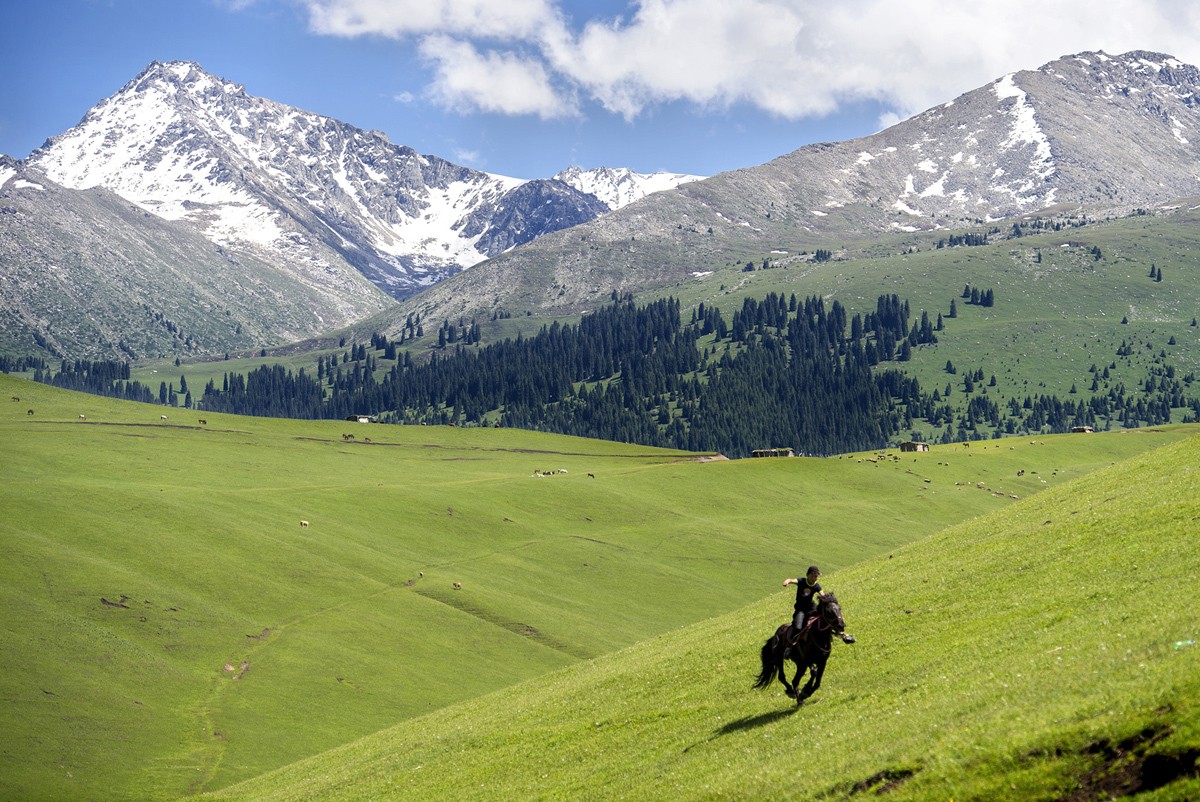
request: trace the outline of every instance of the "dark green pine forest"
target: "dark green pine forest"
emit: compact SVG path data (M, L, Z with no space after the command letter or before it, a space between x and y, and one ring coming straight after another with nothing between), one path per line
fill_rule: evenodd
M919 348L936 343L945 321L911 314L909 303L892 294L878 297L874 311L849 317L841 303L772 293L761 299L747 298L728 321L715 306L699 305L684 323L678 300L669 298L639 306L627 295L569 325L554 321L535 335L480 345L477 324L441 325L437 346L425 360L379 334L340 353L319 357L315 372L265 365L245 374L225 372L220 387L210 380L197 404L186 387L159 386L158 403L249 415L322 419L367 415L385 423L520 427L565 434L743 457L758 449L790 448L801 454L822 455L878 448L931 431L943 442L987 439L1012 434L1066 432L1074 426L1127 427L1170 422L1173 407L1200 418L1200 400L1187 397L1171 369L1130 393L1121 385L1083 397L1029 396L1004 400L973 391L987 380L982 370L960 371L947 361L946 373L958 381L968 398L966 405L952 406L939 388L927 393L901 366ZM59 372L38 368L36 380L99 394L154 401L150 389L130 381L127 363L64 361ZM968 286L963 293L967 303L994 304L994 292Z
M368 413L381 422L511 426L742 457L756 449L786 447L812 456L883 447L905 433L917 419L941 428L943 441L979 439L1022 432L1068 431L1071 427L1116 419L1131 426L1168 420L1176 397L1133 401L1119 393L1076 401L1041 395L1004 407L980 395L957 415L935 389L931 394L897 367L916 349L936 342L936 328L924 312L915 320L907 302L894 295L879 296L874 312L849 318L841 303L771 294L762 299L747 299L728 321L716 308L700 305L684 323L678 301L670 298L637 307L631 297L619 298L573 325L554 322L536 334L479 347L472 344L474 326L443 327L438 340L447 344L421 363L379 335L342 355L320 360L315 375L265 366L245 375L227 373L220 388L211 382L202 396L205 410L326 419ZM389 371L379 369L378 353L397 357Z
M221 387L205 387L203 407L213 411L323 418L370 414L382 422L509 426L747 457L751 450L779 445L816 455L866 448L886 442L905 420L901 408L920 399L916 381L877 367L897 355L898 344L931 342L934 336L927 318L910 332L908 306L895 296L880 298L876 312L850 321L839 302L827 307L821 299L789 300L773 293L762 300L747 299L729 322L715 308L700 306L685 325L678 301L670 298L637 307L631 297L618 299L574 324L552 323L535 336L511 339L477 348L459 342L417 365L405 354L381 377L374 352L388 353L394 344L375 336L370 354L364 345L352 349L353 361L319 363L316 376L265 366L246 375L226 375Z

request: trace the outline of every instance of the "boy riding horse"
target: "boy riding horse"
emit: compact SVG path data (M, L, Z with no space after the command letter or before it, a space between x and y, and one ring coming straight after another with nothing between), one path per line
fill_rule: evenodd
M816 609L819 595L822 589L817 581L821 574L817 566L813 565L809 567L804 578L788 578L783 581L784 588L795 583L797 587L797 595L794 608L793 625L793 637L800 638L805 636L804 628L808 618ZM839 637L846 643L854 643L856 639L845 633L840 633Z

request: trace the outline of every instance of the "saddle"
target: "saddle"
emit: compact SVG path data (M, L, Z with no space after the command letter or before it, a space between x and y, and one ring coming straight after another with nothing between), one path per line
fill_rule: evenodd
M816 616L809 616L802 627L798 629L793 624L789 624L786 636L787 644L792 645L808 639L809 630L813 627L816 620Z

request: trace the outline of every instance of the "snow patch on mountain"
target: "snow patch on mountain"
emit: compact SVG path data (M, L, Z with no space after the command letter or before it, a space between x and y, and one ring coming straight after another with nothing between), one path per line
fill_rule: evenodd
M1049 141L1037 121L1034 108L1028 101L1026 92L1016 85L1014 73L1005 76L993 85L997 98L1002 101L1012 98L1015 102L1006 112L1013 120L1008 138L1001 142L1000 147L1006 150L1028 144L1034 145L1035 149L1034 157L1030 163L1030 169L1037 176L1044 179L1050 176L1056 169Z
M554 178L580 191L593 195L613 210L623 207L653 193L673 189L679 185L704 179L700 176L659 171L652 174L637 173L627 168L613 168L603 167L588 169L573 166L556 174Z

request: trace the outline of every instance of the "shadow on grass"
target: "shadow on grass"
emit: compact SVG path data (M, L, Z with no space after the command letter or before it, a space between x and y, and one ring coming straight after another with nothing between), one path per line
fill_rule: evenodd
M789 717L797 712L801 707L792 705L784 709L741 719L730 722L719 729L713 737L718 737L767 725L784 718Z
M715 740L720 737L768 725L793 715L801 708L797 706L791 706L787 708L729 722L721 727L710 737L686 747L683 751L686 753L695 747Z

